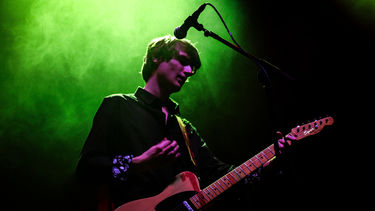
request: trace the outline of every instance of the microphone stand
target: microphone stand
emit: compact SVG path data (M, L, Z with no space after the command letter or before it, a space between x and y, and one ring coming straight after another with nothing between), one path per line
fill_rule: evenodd
M270 79L267 70L268 69L280 74L289 80L294 81L295 79L286 73L282 71L276 66L263 59L255 57L255 56L245 51L241 48L236 45L233 44L222 38L214 32L204 29L204 28L201 24L199 25L203 27L196 27L194 28L198 28L199 31L203 30L206 37L211 37L217 40L231 48L254 62L260 67L264 74L267 80L261 81L264 87L270 88L272 87Z
M269 100L270 109L271 113L271 119L273 124L272 128L275 129L279 123L280 118L276 117L279 115L277 111L277 104L274 90L267 70L269 70L281 76L289 81L295 81L295 78L282 71L276 66L263 59L257 57L245 51L241 48L239 46L235 45L224 39L215 33L204 28L202 24L197 22L192 26L199 31L204 31L204 35L207 37L211 37L215 39L236 51L242 55L256 63L260 68L258 75L258 79L262 86L265 89L269 96L268 100Z
M205 7L207 5L211 6L216 12L219 16L227 30L229 34L237 45L235 45L222 38L218 35L213 32L208 30L204 28L202 24L198 23L197 18L198 17L191 19L193 20L191 24L192 27L199 31L204 31L204 35L207 37L211 37L217 40L231 48L254 62L259 66L263 73L265 77L262 79L266 79L268 80L263 80L262 81L260 77L257 78L263 83L263 87L267 88L265 87L271 88L271 83L266 67L276 73L278 73L287 79L292 81L296 80L294 78L282 71L277 67L274 65L263 59L258 58L248 53L241 48L233 38L223 19L220 14L214 6L210 3L203 3L198 10Z
M199 31L204 31L204 35L207 37L211 37L226 45L254 62L260 67L258 74L258 80L266 90L266 92L268 95L268 103L269 107L268 108L271 114L271 130L277 129L281 122L280 114L277 110L278 103L276 100L275 89L273 89L271 81L267 71L267 69L279 75L288 80L288 82L295 81L295 79L286 73L282 71L276 66L263 59L257 57L253 55L248 53L240 47L238 43L235 41L225 23L220 14L217 10L213 5L209 3L205 3L205 5L209 5L216 11L233 40L236 45L233 44L222 38L218 35L213 32L208 30L204 28L202 24L198 23L198 21L193 22L192 26ZM274 138L275 146L277 141ZM293 163L291 167L293 168ZM260 77L263 76L263 78Z

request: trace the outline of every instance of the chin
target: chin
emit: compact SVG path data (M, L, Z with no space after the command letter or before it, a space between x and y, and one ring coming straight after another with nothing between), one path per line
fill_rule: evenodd
M181 90L182 86L178 86L180 87L176 87L171 91L174 92L179 92Z
M179 84L174 85L171 89L172 93L180 91L183 85L182 83L182 85L178 83Z

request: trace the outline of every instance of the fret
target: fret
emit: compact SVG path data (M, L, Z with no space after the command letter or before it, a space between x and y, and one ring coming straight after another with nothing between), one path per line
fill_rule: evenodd
M198 194L197 192L197 195L200 200L203 204L204 205L205 203L206 205L209 200L208 201L201 190Z
M262 164L263 164L267 162L269 160L261 153L260 153L255 156Z
M236 181L237 182L242 179L235 170L232 170L230 173L230 174Z
M240 166L244 166L246 167L241 169L245 169L245 171L247 175L251 173L252 171L246 164L246 162L244 163ZM247 170L249 171L246 171Z
M259 159L255 156L249 160L258 168L263 164L258 160Z
M228 188L232 186L232 184L228 178L227 179L226 174L223 178L222 176L222 181L223 179L224 183Z
M236 174L236 176L237 174L240 180L244 178L246 176L242 171L240 168L236 168L233 170Z
M214 183L218 184L223 191L221 192L223 192L227 189L223 188L224 187L220 184L220 180L216 180L218 181Z
M210 191L209 192L208 188L204 188L206 189L202 189L204 190L202 191L206 196L208 199L208 201L210 201L214 198Z
M202 207L206 205L206 204L203 198L201 197L203 196L198 195L197 197L199 200L199 206Z
M211 186L211 185L206 188L209 188L211 193L214 198L217 196L218 196L218 195L215 191Z
M246 173L241 167L242 166L238 166L235 170L236 173L242 178L246 177L247 174Z
M206 205L206 204L202 198L200 196L200 192L195 195L196 198L198 203L198 207L197 208L199 209L204 206Z
M221 186L224 190L225 191L229 189L231 187L227 187L229 186L224 182L222 178L219 179L220 181L219 185L221 183L223 186L220 185L220 188Z
M208 186L208 188L210 188L213 195L214 195L214 197L218 196L220 194L220 191L219 194L211 187L212 185ZM215 188L217 188L215 187ZM217 190L217 189L216 190Z
M251 173L251 171L245 166L247 165L241 164L238 168L242 169L241 170L245 175L245 176ZM243 167L244 166L246 167Z
M275 157L276 154L275 153L274 144L270 145L270 146L265 149L268 149Z
M250 159L244 163L248 168L252 171L256 170L257 168L252 162Z
M213 190L215 189L212 189L211 185L206 188L211 190L210 191L210 192L213 198L214 196L214 199L217 195L217 193Z
M223 178L220 178L221 185L222 183L225 190L226 190L230 188L231 187L227 185L225 181L223 181Z
M259 152L268 160L271 159L262 151L263 152Z
M197 209L200 209L201 206L202 208L202 206L199 199L198 199L197 195L194 195L194 196L190 198L190 200L194 205Z
M229 180L233 186L235 184L238 182L235 178L234 175L233 177L231 173L229 173L226 175Z
M220 191L220 189L216 187L216 184L215 186L216 183L214 183L210 186L214 186L214 188L212 188L214 192L218 195L222 193L224 191Z
M256 159L261 163L261 165L264 164L267 161L263 162L264 157L263 156L260 156L260 158L258 157L259 154L258 154L253 157ZM261 159L260 159L261 158Z
M252 158L248 160L248 162L255 171L258 167L252 160L255 158L253 156Z
M275 155L269 148L268 146L264 151L263 149L263 152L268 159L270 159L274 157Z
M199 192L196 196L197 199L199 203L199 206L204 206L205 204L204 200L199 194Z

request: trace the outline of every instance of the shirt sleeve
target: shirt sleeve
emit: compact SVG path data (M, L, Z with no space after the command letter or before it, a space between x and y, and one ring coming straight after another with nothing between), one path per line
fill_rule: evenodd
M113 163L112 172L112 176L114 180L126 181L128 177L133 155L118 155L114 157L113 160L112 165Z
M104 99L95 115L91 129L82 150L80 159L77 166L76 171L78 178L84 182L105 183L111 180L126 181L127 176L130 168L133 155L125 154L121 155L113 153L111 149L113 148L112 144L118 140L117 133L116 133L118 122L118 116L117 114L119 109L118 105L119 105L118 99L111 97L106 97Z

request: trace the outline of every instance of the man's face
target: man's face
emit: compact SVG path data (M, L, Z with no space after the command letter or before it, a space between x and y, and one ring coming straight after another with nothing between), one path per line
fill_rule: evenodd
M168 61L164 61L160 63L155 73L160 85L170 90L170 92L176 92L180 90L188 77L193 75L194 73L193 67L191 65L190 58L186 52L179 50L177 56Z

